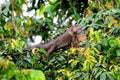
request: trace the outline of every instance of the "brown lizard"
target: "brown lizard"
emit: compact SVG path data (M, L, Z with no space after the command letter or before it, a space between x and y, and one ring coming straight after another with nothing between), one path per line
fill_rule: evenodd
M85 40L86 39L86 35L83 30L83 27L79 25L74 25L76 26L72 26L65 31L66 32L60 35L56 38L47 42L35 45L29 47L32 48L44 48L48 53L47 59L51 53L55 51L54 50L61 48L70 46L77 47L78 47L78 45L80 42Z

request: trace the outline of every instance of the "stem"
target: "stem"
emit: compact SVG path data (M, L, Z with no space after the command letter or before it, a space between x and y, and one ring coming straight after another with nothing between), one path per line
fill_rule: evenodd
M14 34L16 34L16 30L15 23L14 10L14 0L11 0L11 4L12 12L12 23Z

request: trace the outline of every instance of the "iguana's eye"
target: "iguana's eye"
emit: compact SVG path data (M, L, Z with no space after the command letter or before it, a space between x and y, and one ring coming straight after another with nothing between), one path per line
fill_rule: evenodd
M80 29L78 29L73 32L75 33L81 33L83 31Z
M75 33L79 33L78 34L82 32L83 31L79 30Z
M73 28L73 32L76 34L77 32L77 34L82 32L83 28L83 26L79 25L81 26L77 26Z

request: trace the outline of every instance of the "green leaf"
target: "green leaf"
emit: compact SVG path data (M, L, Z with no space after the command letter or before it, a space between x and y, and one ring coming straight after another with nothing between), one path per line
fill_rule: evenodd
M23 53L23 49L20 47L21 48L17 49L18 52L22 54Z
M4 29L10 31L12 29L11 25L7 24L9 25L6 24L4 27Z
M58 1L56 0L49 0L48 1L50 4L54 4Z
M98 42L99 40L100 42L100 38L99 33L98 31L95 31L95 36Z
M111 80L114 80L113 76L111 74L107 73L106 72L107 77Z
M95 63L97 62L95 58L96 57L90 56L90 60ZM91 63L91 65L92 65L92 64Z
M46 21L48 25L48 28L51 30L53 30L53 26L51 21L53 21L49 18L46 18Z
M116 52L117 56L120 56L120 49L117 49Z
M85 78L84 80L89 80L89 78Z
M116 46L116 42L115 38L110 38L109 43L110 47L112 48Z
M80 72L76 72L73 77L75 78L80 77L81 73Z
M103 42L103 44L105 47L108 46L108 40L105 38L104 37L102 44Z
M74 68L77 64L79 61L78 60L74 60L71 64L71 67Z
M27 69L22 69L21 72L22 73L26 74L30 79L28 80L46 80L44 73L40 70Z
M100 80L106 80L106 74L104 73L103 72L100 76Z
M3 11L4 14L7 15L8 15L10 4L11 3L7 1L5 5L6 6L4 10Z
M45 76L43 72L39 70L31 70L30 76L31 80L45 80Z
M39 51L47 55L48 52L43 48L40 48Z
M92 71L92 75L93 73L95 75L98 71L99 69L98 68L94 68Z
M57 56L57 60L62 61L66 60L65 59L63 56L59 56L58 58Z
M101 75L102 71L99 71L95 76L96 79Z
M92 49L95 51L99 54L100 52L97 48L93 47Z
M57 60L54 58L53 58L49 60L49 63L52 63Z
M38 15L42 15L43 14L46 12L52 13L55 9L57 5L53 5L49 4L46 6L45 6L42 4L39 10Z
M89 61L86 60L83 65L83 69L81 70L85 71L88 71L90 66L90 65Z
M90 55L95 55L95 51L93 49L90 53Z
M65 58L64 57L60 55L59 58L60 56L61 60L65 60Z

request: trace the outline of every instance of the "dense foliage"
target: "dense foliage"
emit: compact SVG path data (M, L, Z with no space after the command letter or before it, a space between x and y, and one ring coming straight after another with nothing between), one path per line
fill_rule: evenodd
M27 0L5 0L7 1L0 6L0 64L0 79L11 80L119 80L120 78L120 0L80 0L82 1L76 0ZM32 40L32 36L37 35L41 35L44 41L48 40L54 37L59 34L67 28L74 24L80 24L84 26L84 30L87 35L87 40L78 44L82 47L78 48L71 47L65 50L63 49L58 50L50 55L49 61L46 61L45 56L48 53L43 49L35 49L23 51L24 47L28 46L29 42L28 39ZM26 15L23 13L27 12Z

